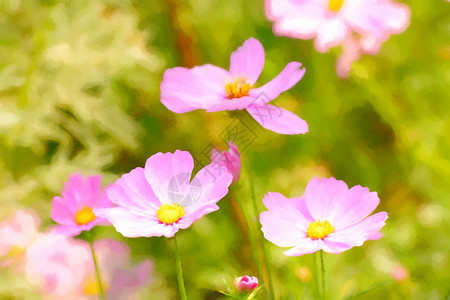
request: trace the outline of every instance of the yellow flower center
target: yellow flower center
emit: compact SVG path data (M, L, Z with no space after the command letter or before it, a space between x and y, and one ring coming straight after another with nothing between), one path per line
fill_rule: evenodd
M320 220L316 222L311 222L307 230L307 236L313 240L322 239L328 235L334 232L334 227L327 221L320 221Z
M85 282L83 285L83 293L87 295L99 295L100 293L100 291L99 286L97 280L93 277L85 281ZM102 285L103 291L107 291L109 288L109 284L106 282L102 281Z
M239 77L241 78L237 78L234 82L227 83L225 87L226 93L226 97L229 99L239 98L250 95L249 94L249 92L252 87L248 82L247 84L247 79L244 77Z
M185 214L184 207L178 204L165 204L160 206L160 207L157 211L157 216L160 221L161 222L167 224L171 224L175 223L182 218Z
M25 251L25 249L19 246L15 245L13 246L12 246L9 253L8 252L8 256L13 257L15 257L21 254Z
M26 249L16 245L13 245L10 250L5 256L1 257L0 258L0 262L4 259L14 259L16 258L25 252Z
M84 225L93 221L97 218L96 217L93 212L92 209L93 208L85 207L83 209L78 211L75 216L75 220L76 224L80 225Z
M329 9L335 12L337 12L341 9L343 5L345 0L330 0L328 6Z

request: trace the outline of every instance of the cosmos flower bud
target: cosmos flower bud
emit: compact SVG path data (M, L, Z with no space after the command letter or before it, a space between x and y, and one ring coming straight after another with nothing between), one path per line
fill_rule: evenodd
M240 176L241 166L241 162L240 155L236 146L233 142L229 142L229 150L227 151L220 152L216 149L213 149L211 155L211 163L219 167L226 167L229 173L233 175L233 182L237 182Z
M245 275L245 276L235 278L234 283L235 286L238 291L250 291L254 289L258 286L258 280L256 277L252 276Z

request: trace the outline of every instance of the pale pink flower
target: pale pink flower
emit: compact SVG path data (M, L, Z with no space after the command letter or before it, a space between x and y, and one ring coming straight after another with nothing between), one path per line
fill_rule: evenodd
M97 225L105 225L109 224L106 219L96 216L92 209L97 208L102 208L111 207L113 204L108 198L105 190L102 190L101 180L101 176L88 176L86 178L79 174L74 174L69 177L69 181L65 183L65 186L62 192L62 197L54 197L51 217L59 226L56 228L57 232L70 236L75 236L79 234L83 231L88 231Z
M95 213L108 218L118 232L127 237L142 237L161 236L172 237L180 229L186 229L194 222L203 216L219 209L216 203L227 194L229 186L232 180L232 175L223 167L219 169L209 165L200 170L191 181L191 175L194 165L193 159L189 152L177 150L173 153L158 153L150 157L146 162L145 169L137 168L124 175L113 184L108 190L108 196L117 206L112 208L94 210Z
M38 286L42 293L45 293L47 299L57 299L64 296L64 299L80 299L77 296L79 288L83 283L86 274L92 263L92 258L89 249L83 241L74 239L52 232L40 236L26 252L26 258L25 271L30 281Z
M241 162L240 155L236 146L233 142L229 141L229 147L228 151L223 151L221 152L214 148L211 154L211 164L221 167L226 167L229 173L233 174L233 182L237 182L240 176L241 166Z
M258 281L257 277L245 275L245 276L240 277L236 277L233 282L237 290L242 292L243 291L249 291L255 289L258 285Z
M360 53L374 54L379 51L380 46L393 34L398 34L402 32L409 26L410 12L408 6L391 0L265 0L266 14L269 20L274 22L273 26L274 34L302 39L315 39L315 46L318 51L323 52L342 44L345 58L341 58L337 66L339 76L346 76L352 62L360 57Z
M281 194L269 192L262 201L269 211L261 212L260 219L265 238L275 244L282 247L294 247L283 253L288 256L298 256L313 253L322 249L326 252L338 254L355 246L361 246L365 241L378 239L382 236L379 231L385 224L387 212L380 212L369 216L379 204L379 199L376 192L370 192L367 187L355 186L350 189L344 182L333 178L324 178L320 179L313 179L308 183L303 197L287 198Z
M93 247L95 251L97 258L102 279L102 284L107 299L133 299L133 295L142 287L148 285L151 280L151 274L153 270L153 263L148 260L141 262L137 265L133 266L130 265L131 256L129 247L125 243L110 239L105 239L94 242ZM92 256L88 261L88 268L81 286L79 288L78 293L84 297L91 296L86 299L98 299L99 293L98 283L96 277L95 268L92 262ZM85 244L86 248L89 245Z
M42 235L27 251L27 261L25 267L26 274L32 283L36 284L45 295L45 299L62 299L98 299L99 289L92 256L87 242L73 239L55 232ZM130 250L126 244L113 240L100 240L93 243L96 254L102 279L102 286L108 299L130 299L137 292L139 287L148 285L153 267L152 263L147 260L136 266L130 266Z
M39 234L38 229L40 225L40 220L38 216L32 212L17 210L10 215L7 219L0 223L0 267L4 267L9 265L15 261L33 242L38 235Z
M161 102L169 109L177 113L183 113L198 109L204 109L210 112L229 110L239 110L246 109L255 120L268 130L283 134L305 134L308 130L307 123L294 114L286 110L267 104L276 98L283 92L291 88L303 77L305 70L299 62L290 62L279 75L266 84L260 87L254 86L261 73L265 62L265 55L263 45L256 39L250 38L230 56L230 71L208 64L188 69L180 67L169 69L165 72L161 87Z

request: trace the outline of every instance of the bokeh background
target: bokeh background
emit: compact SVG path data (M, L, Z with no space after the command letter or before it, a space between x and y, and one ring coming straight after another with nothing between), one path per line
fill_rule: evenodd
M333 176L353 186L359 184L378 192L381 200L378 210L390 213L382 238L338 255L326 255L327 277L330 294L337 299L378 286L358 299L443 299L449 297L450 206L450 114L449 89L450 67L449 2L442 0L403 0L411 9L411 24L403 34L392 36L375 56L365 56L355 63L347 80L338 78L334 66L339 49L323 54L317 53L312 42L275 36L265 16L263 0L192 0L110 1L0 0L0 219L17 209L34 209L43 220L43 230L52 224L50 214L52 197L59 194L70 173L79 172L86 175L101 174L105 185L137 166L143 166L147 158L157 152L172 152L178 149L189 150L200 163L207 163L210 145L225 148L228 131L237 122L244 123L251 141L240 145L244 166L241 184L243 206L254 214L249 184L253 183L259 211L264 210L261 200L267 191L280 192L287 196L301 196L308 181L316 176ZM209 63L228 68L230 54L249 37L259 38L266 50L266 65L259 81L261 85L276 76L289 61L301 61L308 71L300 83L277 99L276 104L297 114L308 122L310 130L306 135L286 136L264 130L247 116L197 111L177 115L164 107L159 100L159 87L165 69L177 66L189 67ZM217 290L225 290L224 279L229 282L237 275L258 275L263 282L266 274L258 274L242 220L236 210L234 197L230 195L219 202L220 210L201 219L190 228L178 233L189 299L221 299ZM143 299L177 299L177 285L172 243L164 238L126 239L109 227L96 229L96 237L110 237L128 242L135 260L150 258L155 263L154 280L141 294ZM299 299L311 285L312 256L290 258L283 255L284 249L263 241L268 252L276 295L283 299ZM33 286L7 269L0 269L0 298L40 299ZM410 274L401 281L394 281L391 273L401 265ZM259 298L265 299L264 287ZM252 227L259 223L252 217Z

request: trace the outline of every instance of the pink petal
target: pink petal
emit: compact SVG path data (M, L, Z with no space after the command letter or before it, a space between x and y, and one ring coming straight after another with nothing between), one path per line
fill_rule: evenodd
M268 210L260 214L260 221L262 225L262 230L266 239L279 246L284 247L290 247L300 244L306 237L306 233L309 223L313 221L307 209L303 198L287 198L281 194L269 192L264 198L263 201Z
M136 210L147 211L152 209L157 210L161 204L151 188L150 185L145 176L145 172L143 168L138 167L125 174L106 190L110 199L116 204L123 207Z
M127 266L131 258L130 255L130 249L125 243L121 242L111 239L102 239L94 242L93 246L98 260L100 270L102 275L108 278L102 278L107 280L107 282L111 283L112 278L115 274L115 272L120 271ZM91 272L94 273L95 269L93 265L92 266Z
M97 215L95 220L83 225L79 225L74 222L73 223L73 224L66 225L62 224L58 226L56 226L55 231L59 234L64 235L69 237L73 237L78 235L83 231L88 231L98 225L102 225L102 226L110 224L108 220L104 218L98 216Z
M161 203L174 203L174 200L172 190L169 186L170 184L174 184L179 176L190 178L194 165L193 159L189 152L185 151L176 150L175 153L158 153L150 157L146 162L144 174L153 191ZM187 191L179 191L178 194L185 194ZM189 186L185 186L186 189L191 187Z
M208 64L207 65L199 66L189 69L178 67L171 69L165 71L163 80L161 84L161 102L170 110L177 113L183 113L198 109L207 109L210 105L219 103L226 99L225 94L225 86L227 81L230 77L229 73L224 69Z
M281 36L288 36L293 38L306 39L310 39L315 36L320 23L320 20L309 17L304 18L300 17L290 18L282 19L278 22L274 24L273 30L276 35Z
M77 289L81 286L89 268L92 264L92 257L86 242L69 238L53 233L47 233L41 235L26 252L26 261L24 268L27 276L33 283L37 284L42 291L49 298L56 299L67 298L67 295L74 295Z
M317 240L313 240L309 238L304 238L294 247L284 252L285 256L299 256L307 254L311 254L320 250L323 246L323 241L319 239Z
M380 40L384 41L388 39L391 34L397 34L403 32L409 26L410 18L410 8L404 4L387 0L355 0L345 12L344 16L348 23L352 24L354 30L363 35L367 35L375 37Z
M96 175L92 176L87 176L86 179L86 194L90 196L91 197L87 197L88 202L86 204L90 207L95 207L98 202L102 193L102 189L101 176L99 175Z
M208 204L206 204L199 206L194 207L196 208L190 207L185 207L185 211L189 212L183 217L175 224L173 225L181 229L186 229L192 225L195 221L199 219L205 215L215 211L219 210L219 208L216 204L212 203Z
M250 38L244 42L244 44L231 54L230 65L230 72L233 77L245 77L251 85L254 85L260 75L262 71L264 66L265 56L264 49L262 45L258 40L254 38Z
M200 187L199 193L199 197L194 201L193 205L185 206L186 216L182 218L188 218L194 221L206 214L216 210L218 208L215 204L228 193L228 188L233 180L233 176L225 167L221 167L213 164L210 164L201 169L196 175L192 181L196 183L196 185Z
M94 211L94 213L107 218L112 223L116 230L126 237L145 237L160 236L173 237L178 230L178 227L160 223L156 215L156 211L148 211L147 214L138 213L126 208L118 207L113 208L99 209Z
M139 287L147 285L150 281L151 277L151 273L153 269L153 265L148 259L137 266L125 269L118 270L114 273L114 277L111 283L111 288L108 292L112 295L114 295L114 299L134 299L133 294L138 291Z
M329 218L335 207L337 205L346 197L348 191L348 187L343 181L332 178L314 178L307 184L304 195L308 209L315 221L322 220L327 220L334 226L335 219L331 220Z
M342 241L331 238L325 238L323 241L323 246L322 248L325 252L335 254L339 254L350 249L355 246L360 246L363 244L359 244L353 243L349 241Z
M368 34L363 34L365 35L362 35L360 40L358 44L359 44L359 47L360 51L366 54L374 55L378 53L382 44L387 40L389 36L381 37L376 36Z
M41 222L39 218L35 213L22 210L17 210L10 215L7 219L0 223L0 258L8 254L13 246L17 246L21 248L26 248L31 245L39 233L38 230ZM5 262L5 261L0 262L0 269Z
M293 2L289 0L266 0L265 4L266 14L269 20L274 21L273 31L277 35L289 36L290 37L302 39L309 39L314 37L320 24L324 18L324 14L323 3L312 1Z
M135 267L134 273L136 277L136 280L133 280L134 284L139 283L137 284L144 285L145 285L149 283L150 279L151 279L150 274L154 269L155 268L153 262L149 260L145 260Z
M356 230L363 231L368 233L368 239L373 240L381 238L381 234L379 232L384 225L385 225L385 221L387 220L388 216L387 212L380 212L366 218L357 224L353 226L352 225L353 229L350 227L345 230Z
M69 177L69 181L65 183L65 186L62 192L62 199L57 200L63 203L57 203L67 206L66 210L67 209L71 211L74 215L80 209L87 207L96 207L102 196L101 175L83 177L81 174L74 174Z
M366 53L373 54L377 53L382 43L389 39L390 35L402 33L409 26L410 20L410 12L409 7L401 3L391 1L379 0L375 0L373 5L366 6L365 13L360 13L356 19L355 23L362 35L361 46ZM365 6L363 3L361 6Z
M258 88L252 89L250 96L255 98L268 99L263 102L268 102L276 98L283 92L291 88L302 79L306 71L305 68L301 68L302 64L298 62L289 62L286 66L281 73L269 82L263 86ZM264 97L260 96L264 93Z
M331 204L332 208L328 217L328 219L336 229L348 227L357 223L372 213L378 205L380 201L376 192L370 192L368 188L359 186L353 187L345 193L345 195L337 201Z
M112 184L104 188L97 200L96 205L95 203L94 207L100 207L104 208L108 207L112 207L114 204L109 197L107 191L108 193L108 189L112 186Z
M247 108L247 110L253 118L265 128L274 132L282 134L303 134L308 132L308 127L307 123L296 115L291 112L281 108L267 104L261 105L252 105Z
M347 77L351 69L352 63L360 58L361 54L361 48L359 44L353 39L347 39L342 45L342 52L337 61L336 66L336 71L339 77L343 78Z
M74 237L79 235L84 230L82 227L75 224L76 225L68 226L63 225L55 227L55 232L62 235L69 237ZM87 229L88 231L94 227L95 226L90 226L92 227Z
M379 203L379 199L376 192L370 192L368 188L358 186L354 186L350 190L344 182L333 178L325 178L319 179L315 178L308 183L304 195L308 208L315 220L328 220L333 227L337 230L351 226L357 223L366 217L375 210Z
M387 212L381 212L368 217L355 225L341 230L337 230L331 234L324 238L324 251L337 254L347 250L355 246L360 246L367 240L376 238L380 238L379 232L384 225L387 218Z
M59 224L66 225L75 225L75 216L76 212L71 204L68 200L58 196L53 198L51 214L51 219Z
M251 89L249 93L251 95L239 98L230 99L224 98L223 101L219 102L213 103L205 110L208 112L214 112L228 110L240 110L244 109L253 103L255 103L256 99L258 95L254 95L254 94ZM273 99L268 99L267 102L271 101Z
M90 200L91 196L88 195L86 187L87 183L86 179L80 174L72 174L69 178L68 182L64 182L64 188L62 192L62 197L64 201L68 207L68 209L71 209L74 214L80 209L84 207Z
M315 48L320 52L326 52L331 48L343 43L346 39L351 37L349 28L347 26L343 21L338 18L331 18L324 22L322 22L318 29L318 34L315 40Z

